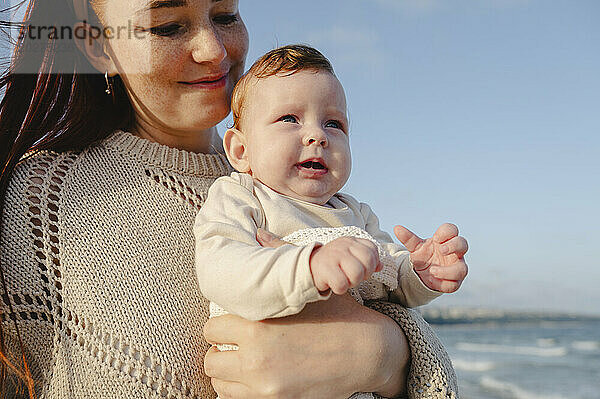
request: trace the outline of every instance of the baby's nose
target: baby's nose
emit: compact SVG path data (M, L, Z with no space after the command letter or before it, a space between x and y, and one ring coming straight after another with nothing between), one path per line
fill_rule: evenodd
M313 144L318 142L320 144L318 145L325 146L327 144L327 140L325 139L320 140L313 138L309 138L308 141L308 145Z
M304 145L309 146L315 144L317 144L323 147L327 147L328 143L327 137L325 133L319 129L320 130L311 131L309 134L305 135L303 142L304 142Z

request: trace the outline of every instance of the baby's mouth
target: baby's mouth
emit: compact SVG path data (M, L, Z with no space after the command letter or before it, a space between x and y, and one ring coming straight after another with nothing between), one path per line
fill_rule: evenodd
M326 169L325 164L324 166L321 162L315 161L310 161L310 160L299 164L300 167L309 169L324 170Z
M328 169L326 164L324 160L320 158L315 158L299 162L296 166L299 171L301 176L306 178L313 179L318 179L328 174Z

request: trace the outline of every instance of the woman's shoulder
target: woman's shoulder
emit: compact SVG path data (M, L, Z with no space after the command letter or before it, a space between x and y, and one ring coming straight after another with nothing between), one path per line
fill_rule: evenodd
M42 187L53 189L62 184L69 173L72 166L80 156L80 152L70 151L63 152L47 151L40 151L38 152L25 154L18 163L12 173L6 194L7 201L15 196L22 197L23 192L40 193Z
M102 148L104 139L81 149L60 151L48 150L43 150L27 153L21 158L12 172L5 196L5 203L4 214L11 211L11 206L29 202L37 197L41 198L43 202L48 201L58 202L65 192L77 170L86 169L89 176L93 177L96 169L106 168L104 164L107 158L94 149ZM93 184L93 178L88 182Z
M60 151L44 150L28 153L21 158L12 173L7 196L15 191L21 191L27 187L42 186L46 189L57 191L62 186L72 177L77 170L85 169L90 176L94 176L95 170L109 167L112 158L117 158L106 143L113 142L116 136L124 133L116 131L105 138L80 149Z

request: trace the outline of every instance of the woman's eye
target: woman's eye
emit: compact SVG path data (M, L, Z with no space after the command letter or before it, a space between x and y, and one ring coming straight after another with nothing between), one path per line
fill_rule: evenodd
M168 37L176 35L184 31L184 26L173 23L152 28L149 29L150 33L157 36Z
M341 122L333 120L329 120L331 121L327 121L325 125L326 128L333 128L341 130L345 130L343 129L343 125Z
M215 23L222 25L230 25L238 21L238 17L237 14L227 14L223 15L219 15L214 17L213 20Z
M289 123L297 123L298 121L296 117L292 115L286 115L280 118L279 117L279 121Z

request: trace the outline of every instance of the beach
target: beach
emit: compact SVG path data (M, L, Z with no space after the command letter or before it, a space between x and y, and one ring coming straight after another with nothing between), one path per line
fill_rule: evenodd
M434 329L448 350L459 379L460 395L461 399L600 399L600 319L574 317L569 320L561 321L548 321L542 320L514 322L496 321L465 323L433 324Z

